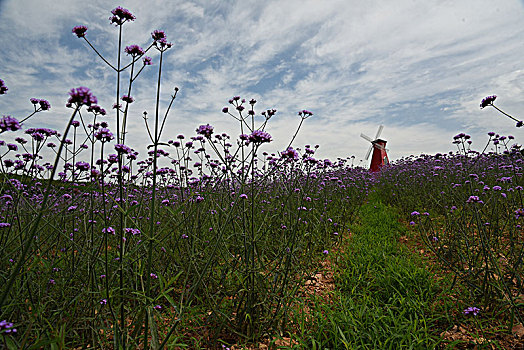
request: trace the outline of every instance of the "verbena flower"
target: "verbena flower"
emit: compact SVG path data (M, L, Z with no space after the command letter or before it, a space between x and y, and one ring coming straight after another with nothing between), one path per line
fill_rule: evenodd
M8 90L8 89L3 80L1 78L0 81L0 95L5 94Z
M10 131L15 131L20 130L21 126L17 119L8 115L7 116L3 116L1 120L0 121L0 134L1 132Z
M482 109L488 106L493 104L493 103L497 97L496 95L486 96L481 102L480 107Z
M307 110L303 110L298 112L298 115L304 118L305 118L309 117L313 115L313 113Z
M119 153L128 154L132 152L132 149L129 147L123 144L116 144L114 147L117 152Z
M213 128L211 125L207 124L205 125L200 125L196 130L197 134L199 134L205 136L206 138L210 138L213 133Z
M17 331L17 329L12 327L14 327L14 324L5 320L1 320L3 321L0 321L0 333L8 333L6 334L12 333L16 333Z
M88 88L84 87L72 88L69 94L70 97L65 107L71 107L74 103L78 107L83 105L90 106L97 103L97 98L92 94Z
M121 98L124 102L129 103L130 103L134 102L134 98L130 96L126 95L122 95L124 96Z
M466 315L468 315L472 314L473 316L477 316L479 314L480 310L479 308L475 307L468 307L462 312Z
M151 57L145 56L143 59L143 64L146 65L152 65L152 61Z
M50 109L51 107L50 103L48 101L44 99L41 99L40 98L39 103L41 110L45 111Z
M268 143L272 141L271 136L269 133L259 130L254 130L248 137L248 141L257 144Z
M109 16L109 20L117 25L121 25L127 21L133 21L137 18L127 9L123 8L120 6L117 7L110 12L114 15L110 17Z
M299 156L297 151L291 147L288 148L288 149L281 153L281 157L284 159L294 160L298 159Z
M74 33L78 38L85 37L85 34L88 29L86 26L82 25L80 26L76 26L72 29L72 33Z
M98 105L92 105L87 108L88 113L89 112L91 112L95 114L95 115L97 114L104 115L102 116L106 115L106 113L105 109L104 109Z
M125 48L125 52L129 55L134 56L139 56L144 54L145 53L143 49L140 46L136 45L130 45Z
M103 142L107 142L111 141L114 137L110 130L106 128L100 128L95 134L95 138Z
M164 31L160 30L155 30L155 31L151 33L152 38L155 42L156 41L163 39L166 39L166 35Z
M85 171L89 170L90 166L90 164L86 162L80 161L75 164L77 169L81 171Z

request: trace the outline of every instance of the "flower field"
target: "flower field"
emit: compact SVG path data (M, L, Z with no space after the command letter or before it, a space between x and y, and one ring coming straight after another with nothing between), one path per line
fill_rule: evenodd
M298 127L285 150L271 154L264 149L273 139L266 129L277 110L257 111L257 101L233 96L220 113L238 122L238 130L227 134L208 124L196 126L194 135L169 135L163 127L180 89L174 88L165 114L159 113L163 56L172 48L164 31L154 30L148 48L132 45L119 48L118 62L111 64L88 39L89 27L81 25L71 30L116 75L115 104L110 112L99 106L94 92L84 86L71 89L68 100L63 101L72 113L63 130L23 127L26 120L53 108L47 100L30 98L34 111L19 120L6 114L0 122L0 132L15 141L0 141L0 302L1 306L0 341L8 349L117 348L240 348L238 344L252 344L275 337L294 339L282 348L372 348L402 344L424 349L454 343L441 337L460 321L475 320L485 340L496 325L507 335L524 322L524 311L523 154L512 138L490 133L487 147L480 152L469 149L469 136L461 133L454 138L459 150L448 154L414 156L394 162L375 174L351 164L351 158L331 160L314 158L319 145L296 147L292 143L312 111L298 111ZM144 69L157 69L156 104L143 116L146 127L143 137L150 139L147 154L140 154L128 146L128 118L134 102L132 85ZM409 258L395 260L397 256L410 255L396 243L400 231L422 241L435 259L431 264L450 271L451 289L462 291L454 309L433 308L429 300L447 288ZM304 288L326 260L332 264L335 293L304 309ZM120 31L136 17L125 8L114 8L110 22ZM345 299L344 315L334 313L328 306ZM0 81L0 96L9 93L8 82ZM410 306L398 315L387 312L404 308L404 299ZM387 334L398 325L399 339ZM496 97L491 96L483 107L492 106ZM380 257L389 262L381 269ZM361 331L376 326L374 333ZM381 220L393 223L382 227ZM369 309L352 312L365 305ZM426 326L413 327L419 321Z

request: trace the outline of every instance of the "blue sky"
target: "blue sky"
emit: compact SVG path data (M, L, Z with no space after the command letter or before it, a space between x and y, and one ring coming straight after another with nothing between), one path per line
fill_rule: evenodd
M108 112L114 102L115 76L83 41L70 33L74 25L88 25L87 38L112 62L116 61L117 29L109 23L110 11L118 5L129 9L136 17L136 21L124 24L124 45L136 44L147 48L152 30L163 29L174 46L165 55L163 99L166 103L174 85L181 89L167 124L163 140L175 138L177 134L193 135L197 125L209 123L219 132L239 133L235 121L220 112L233 95L257 99L258 113L270 107L279 110L267 129L274 139L266 151L280 151L286 146L299 122L298 111L304 108L313 111L295 142L295 146L320 144L318 158L356 157L357 162L365 156L369 144L359 136L361 132L373 137L380 123L385 126L382 137L387 140L391 160L412 154L445 152L453 150L452 137L461 131L472 135L474 148L483 149L489 131L513 136L522 144L522 129L515 129L514 123L491 108L479 110L482 97L497 93L497 106L524 119L523 104L524 6L522 1L444 0L348 1L285 0L277 1L155 1L0 0L0 44L2 55L0 74L10 91L0 97L0 114L22 118L32 110L29 97L44 98L51 102L52 110L38 115L28 121L26 127L44 126L63 130L70 111L64 106L71 87L88 86ZM154 64L141 75L134 87L130 118L130 145L143 153L148 142L141 115L144 110L153 113L158 55L152 53ZM112 127L115 116L107 116Z

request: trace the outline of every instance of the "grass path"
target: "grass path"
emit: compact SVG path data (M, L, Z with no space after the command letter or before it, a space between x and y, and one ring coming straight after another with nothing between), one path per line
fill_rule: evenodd
M390 208L372 199L360 209L360 222L352 227L352 236L342 252L332 259L332 265L336 288L329 303L324 297L317 296L310 306L313 317L303 317L296 320L300 326L300 347L311 349L431 349L436 347L439 342L435 327L441 316L431 311L437 300L440 290L427 270L423 268L419 257L412 254L398 239L405 234L405 228L399 223L397 214Z

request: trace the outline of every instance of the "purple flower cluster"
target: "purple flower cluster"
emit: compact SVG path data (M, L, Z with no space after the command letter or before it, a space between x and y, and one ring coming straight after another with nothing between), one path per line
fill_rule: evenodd
M14 327L14 324L5 320L1 320L3 321L0 321L0 333L8 333L6 334L12 333L16 333L17 331L17 329L12 327Z
M132 149L129 147L123 144L116 144L114 147L118 154L119 153L128 154L132 153Z
M197 134L202 135L207 138L209 139L213 133L213 126L207 124L205 125L200 125L196 130Z
M482 109L490 105L493 105L493 103L497 97L496 95L486 96L481 102L480 107Z
M291 147L290 147L281 153L281 157L284 159L293 160L297 160L299 156L297 151Z
M43 135L47 137L51 136L58 135L58 132L55 130L47 128L30 128L25 131L26 134L33 135L33 134L38 133Z
M97 103L97 99L91 92L89 88L83 87L77 87L79 88L74 88L69 92L70 97L67 102L66 107L72 107L74 103L78 107L83 105L90 106Z
M484 202L477 196L470 196L466 202L467 203L476 203L483 204Z
M268 143L272 141L271 136L270 134L261 130L254 130L248 137L248 141L257 144Z
M35 105L35 109L37 108L36 105L38 104L40 105L40 109L44 111L49 110L51 107L50 103L46 100L45 99L41 99L31 98L30 100L33 105Z
M81 171L85 171L89 170L90 166L90 164L86 162L80 161L76 163L76 168Z
M125 52L129 55L134 56L140 56L144 54L145 53L143 49L140 46L136 45L130 45L125 48Z
M8 89L3 80L1 78L0 81L0 95L5 94L8 90Z
M117 25L121 25L127 21L132 21L136 19L136 17L128 10L119 6L114 9L110 12L114 15L110 17L109 16L109 20Z
M307 110L303 110L298 112L298 115L304 118L305 118L309 117L313 115L313 113Z
M127 95L123 95L122 99L121 97L122 101L123 101L129 104L133 102L134 102L134 98L132 97Z
M155 30L155 31L151 33L152 38L154 41L155 46L159 49L162 50L169 48L173 45L172 44L167 42L167 38L165 32L161 30Z
M95 138L103 142L107 142L111 141L114 137L110 130L106 128L100 128L95 134Z
M88 113L89 112L95 113L93 114L97 115L99 115L97 114L104 116L106 115L106 110L101 107L98 105L92 105L87 108Z
M88 29L86 26L82 25L83 26L76 26L72 29L72 33L74 33L78 38L85 37L85 34Z
M15 131L20 130L21 126L17 119L12 117L8 115L9 116L3 116L1 120L0 121L0 134L1 132L10 131Z
M477 316L479 314L480 310L479 308L475 307L468 307L462 312L466 315L470 315Z

